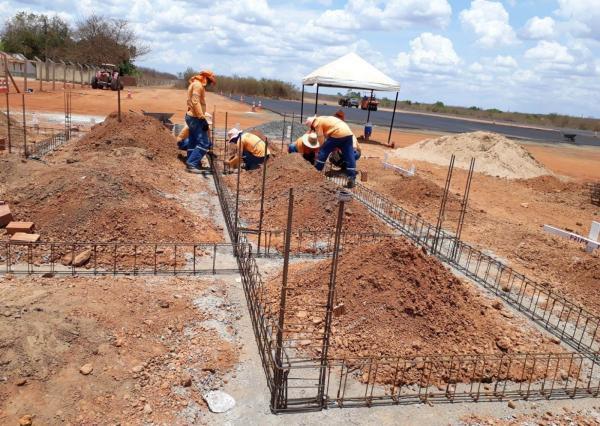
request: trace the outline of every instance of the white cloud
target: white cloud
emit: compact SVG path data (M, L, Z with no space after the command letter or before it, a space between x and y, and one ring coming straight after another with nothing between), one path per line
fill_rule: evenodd
M553 18L549 17L539 18L541 17L535 16L528 20L522 32L523 38L534 39L547 39L553 37L555 30L555 22Z
M518 65L515 59L511 56L504 56L498 55L494 60L493 62L494 66L501 68L505 68L509 69L514 68L518 68Z
M334 9L325 11L318 19L318 24L326 27L347 30L394 30L419 25L443 28L447 26L451 19L452 9L447 0L349 0L343 9Z
M451 40L442 36L426 32L422 34L411 41L410 44L411 49L409 53L403 52L399 53L395 62L396 67L401 70L431 73L452 73L461 62L460 58L455 51Z
M463 10L460 14L460 19L463 24L474 32L478 37L478 43L484 47L489 48L500 45L509 45L516 42L516 36L514 31L509 22L509 15L502 3L493 1L483 0L473 0L469 9Z
M600 6L597 0L558 0L559 6L558 15L570 21L573 32L580 36L587 37L600 41Z
M551 64L570 64L574 63L575 59L569 52L566 46L564 46L557 42L553 42L542 40L534 47L526 51L524 55L525 58Z

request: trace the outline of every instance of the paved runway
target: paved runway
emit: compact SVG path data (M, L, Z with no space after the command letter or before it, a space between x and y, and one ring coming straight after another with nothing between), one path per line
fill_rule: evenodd
M574 145L600 146L600 137L595 137L593 132L578 130L562 130L530 128L517 126L479 122L466 119L457 119L425 114L397 112L394 121L394 128L427 130L451 133L459 133L477 131L485 131L499 133L508 137L543 142L567 143ZM251 104L260 100L263 107L278 113L293 113L300 114L300 102L285 100L277 100L262 98L244 97L244 102ZM392 115L391 111L371 111L370 121L375 125L389 127ZM354 108L344 108L347 121L355 123L365 123L367 118L367 111ZM318 115L332 115L340 108L336 106L318 105ZM314 103L304 103L304 116L314 113ZM573 133L577 135L574 144L563 137L563 133ZM234 98L239 100L239 96Z

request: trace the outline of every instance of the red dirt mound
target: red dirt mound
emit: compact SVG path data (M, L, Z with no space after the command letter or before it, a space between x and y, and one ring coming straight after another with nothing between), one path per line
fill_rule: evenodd
M358 246L342 254L337 273L336 304L343 303L345 310L344 314L334 318L331 348L328 355L333 358L351 358L373 356L391 356L412 357L430 355L540 353L562 351L558 345L552 344L537 331L527 326L499 303L482 297L453 275L437 260L400 238L390 239L377 243ZM331 267L330 260L294 268L288 281L294 288L288 301L289 323L298 323L299 319L305 318L304 331L316 337L322 324L319 320L323 314L310 307L324 304L327 293L327 278ZM276 277L268 285L275 301L281 284L281 277ZM393 376L392 368L387 375L382 371L380 380L387 383ZM405 376L406 380L415 380L419 373L416 369ZM510 373L517 381L523 372L515 370ZM313 355L317 355L319 350L315 347Z
M112 113L101 123L93 127L91 131L79 142L75 151L87 152L112 151L118 148L139 148L145 150L148 157L158 156L176 162L177 148L173 135L158 120L135 113L122 113L122 121L119 123L117 113Z
M336 198L336 193L340 188L335 184L329 181L311 165L299 155L290 155L284 154L276 157L268 163L265 196L265 204L264 229L285 229L287 221L288 197L290 188L294 188L294 215L293 226L294 230L330 231L335 229L338 205ZM356 233L389 232L388 228L371 214L366 208L355 201L347 207L344 222L344 231ZM242 209L242 215L248 220L254 222L258 217L258 209L262 178L262 169L244 173L241 180L241 192L244 197L253 199L248 210ZM235 190L236 186L236 176L232 175L227 178L229 186Z

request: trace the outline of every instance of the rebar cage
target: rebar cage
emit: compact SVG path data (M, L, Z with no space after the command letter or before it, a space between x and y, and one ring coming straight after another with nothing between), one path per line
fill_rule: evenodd
M461 241L448 232L440 230L359 183L353 192L355 199L366 205L373 214L383 220L399 233L483 287L515 308L573 348L574 352L546 354L496 354L399 357L372 357L341 359L326 356L331 330L318 328L336 313L326 299L326 285L315 294L310 305L286 307L286 297L308 290L287 283L275 292L263 280L258 267L258 257L282 257L281 247L294 244L311 255L332 256L332 233L294 232L244 229L236 216L236 197L231 195L221 178L222 164L212 160L211 165L215 184L231 238L238 245L237 258L259 351L271 396L271 410L276 413L318 410L329 407L347 407L420 403L428 401L444 402L465 401L494 401L506 399L532 399L596 397L600 389L600 375L597 363L599 319L578 305L544 288L501 262ZM374 234L344 235L342 241L353 238L359 241L372 242L387 238L398 238L398 234ZM262 244L257 245L255 239L261 233Z

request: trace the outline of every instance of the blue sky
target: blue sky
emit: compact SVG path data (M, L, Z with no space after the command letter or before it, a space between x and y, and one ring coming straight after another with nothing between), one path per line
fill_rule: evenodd
M402 84L401 98L427 102L442 101L449 104L530 112L555 112L600 117L600 13L600 0L343 0L298 0L293 2L256 0L104 0L102 10L97 10L97 2L90 0L57 0L53 2L34 0L14 1L0 0L0 18L6 19L19 10L58 14L73 23L93 11L112 17L123 17L130 21L142 40L152 48L152 52L140 60L140 64L172 72L181 71L187 67L210 68L219 73L279 78L299 85L302 77L314 69L351 51L356 52Z

